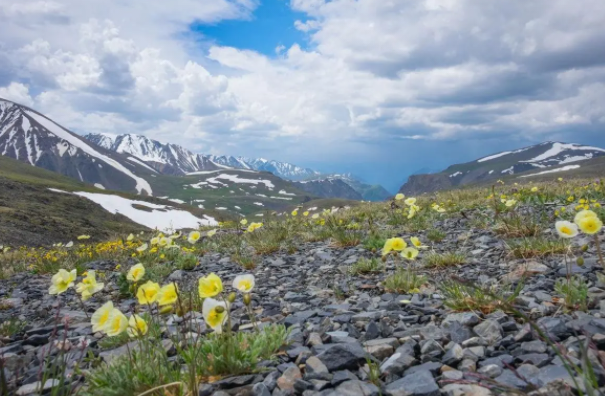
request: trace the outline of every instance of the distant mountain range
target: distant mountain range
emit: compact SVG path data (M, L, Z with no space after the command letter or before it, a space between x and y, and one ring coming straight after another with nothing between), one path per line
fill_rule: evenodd
M92 184L98 188L124 191L150 195L168 195L179 200L182 192L174 190L175 186L182 186L183 180L168 180L160 177L183 177L200 172L239 170L243 172L268 172L287 181L315 181L304 188L296 190L301 194L309 194L316 197L379 200L387 197L388 193L379 186L369 186L346 175L324 175L317 171L288 163L265 159L201 154L194 153L176 144L167 144L139 135L128 134L122 135L90 134L83 137L73 133L37 111L7 100L0 99L0 154L12 158ZM173 190L168 189L169 194L165 193L167 186L173 186ZM343 183L333 183L334 179L340 179Z
M547 141L543 143L510 151L505 151L491 155L466 163L453 165L438 173L415 175L410 176L407 182L401 187L400 192L407 194L417 194L436 191L470 184L484 182L514 175L521 178L548 175L563 174L568 171L580 169L585 162L605 155L605 149L596 147L577 144Z

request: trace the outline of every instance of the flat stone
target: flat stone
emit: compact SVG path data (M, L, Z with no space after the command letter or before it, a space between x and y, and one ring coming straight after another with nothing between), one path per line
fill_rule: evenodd
M319 360L316 356L312 356L307 359L305 369L305 374L304 379L318 379L327 380L331 379L331 375L328 369L320 359Z
M381 364L380 369L381 374L387 374L399 376L403 374L405 370L413 366L417 361L414 357L407 354L397 352L388 358L386 361Z
M430 371L426 370L422 370L404 377L387 385L384 389L387 396L440 396L440 390Z
M492 319L487 319L479 324L473 327L473 331L479 336L486 340L491 344L496 342L502 339L502 328L500 324L496 321Z
M294 385L297 379L302 379L302 374L300 370L297 366L291 366L285 371L281 377L277 379L277 386L283 391L294 391Z
M20 396L27 396L31 395L38 394L42 391L47 391L61 384L60 380L54 379L49 379L44 382L44 385L39 381L29 384L21 386L16 392L15 395Z
M350 396L378 396L380 393L380 391L374 384L365 382L358 380L351 381L346 381L341 383L335 390L335 395Z
M323 362L329 371L333 371L347 369L357 369L360 363L365 362L367 354L359 343L347 343L345 344L337 344L330 347L316 357Z
M442 359L442 362L447 365L451 366L455 365L460 362L463 358L464 356L464 352L462 348L459 344L455 344L446 352Z
M493 394L489 389L478 385L466 384L448 384L442 388L442 393L446 396L492 396Z

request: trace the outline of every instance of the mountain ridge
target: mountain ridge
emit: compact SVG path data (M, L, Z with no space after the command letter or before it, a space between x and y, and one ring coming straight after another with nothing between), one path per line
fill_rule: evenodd
M583 167L581 162L605 156L605 149L581 144L549 141L510 151L504 151L486 156L464 163L452 165L440 172L430 174L412 175L399 191L405 194L421 194L481 182L496 180L502 177L517 175L522 178L540 174L553 174Z

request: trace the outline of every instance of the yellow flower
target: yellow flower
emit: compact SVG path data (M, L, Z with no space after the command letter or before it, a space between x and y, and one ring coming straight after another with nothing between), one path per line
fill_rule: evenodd
M508 200L505 202L505 206L510 207L514 207L512 206L516 205L517 201L515 200Z
M397 195L396 193L395 200L398 200L399 201L404 199L405 197L405 195L401 193L398 193Z
M560 182L564 181L563 180L562 176L561 178L560 176L557 180Z
M191 231L188 236L188 241L190 244L194 244L195 243L201 238L201 234L200 232L196 230L197 231Z
M249 224L248 223L247 219L242 219L240 222L240 224L245 226L245 225Z
M111 337L119 335L127 329L128 325L128 320L126 316L118 309L114 308L109 315L109 317L104 330L107 335Z
M61 268L51 279L52 284L49 289L49 294L53 295L58 294L65 292L68 288L72 287L75 280L77 276L76 270L75 269L69 272Z
M303 211L303 216L306 217L309 215L309 211L305 211L304 213Z
M153 246L158 244L159 242L159 237L154 237L150 240L150 244Z
M161 288L158 293L157 298L158 305L162 306L167 305L173 304L177 301L178 297L178 286L174 283L169 283Z
M215 332L220 333L222 332L222 327L226 320L227 320L229 307L225 302L220 302L214 299L210 298L206 298L203 303L202 309L202 313L205 321Z
M583 232L590 235L593 235L599 232L603 228L603 224L599 218L595 216L596 217L585 217L579 220L577 224L582 231Z
M82 295L82 300L85 301L89 299L93 294L103 289L105 283L98 283L96 280L95 270L91 270L86 273L86 277L82 279L82 282L76 285L76 291Z
M127 274L127 280L131 281L132 282L138 282L145 274L145 270L144 265L140 263L135 265L130 268Z
M532 187L531 190L531 192L537 192L538 191L538 187Z
M416 199L416 198L411 197L409 198L408 198L404 201L406 205L411 206L415 204L417 200Z
M148 244L146 243L144 243L135 250L138 252L142 252L146 250L147 250L148 246Z
M103 331L108 323L111 314L114 308L112 301L108 301L98 309L94 312L91 318L92 330L94 332L98 332Z
M149 305L155 302L157 299L160 288L159 284L151 281L147 281L147 282L139 287L137 293L137 297L139 304L144 305Z
M128 336L132 338L145 335L148 331L148 326L145 320L141 316L137 315L131 315L131 316L128 322L128 328L127 330Z
M390 238L385 241L385 244L382 251L382 254L385 255L391 252L392 251L401 251L407 247L407 245L405 241L401 238Z
M134 234L132 234L132 233L128 235L127 240L128 241L132 241L134 238L135 237Z
M568 221L558 221L555 223L555 227L559 236L563 238L572 238L578 235L578 226L575 224Z
M297 216L298 212L297 210L293 210L291 213L292 216L295 217Z
M401 256L409 260L413 260L418 256L419 252L418 250L414 248L408 247L402 251Z
M215 235L216 233L216 229L215 229L208 231L206 235L209 237L211 237Z
M263 225L263 223L258 223L252 222L248 227L246 231L248 232L252 232L256 230L257 229L261 228Z
M411 237L410 240L412 244L413 245L417 248L420 249L424 249L428 247L421 244L423 243L418 239L420 238L415 237Z
M199 284L198 288L199 296L203 298L213 297L219 294L223 289L222 281L216 274L212 273L207 276L199 279Z
M319 214L317 213L316 213L312 215L312 219L317 219L319 218Z
M576 214L576 215L574 219L574 222L579 225L579 222L584 219L587 218L596 218L598 217L596 213L592 211L588 210L583 210Z
M162 236L159 240L159 241L158 245L161 247L167 247L171 245L172 243L172 239L167 237Z
M569 196L567 199L568 202L573 202L575 200L574 196Z
M76 238L79 240L86 240L90 239L90 236L88 235L81 235Z
M242 292L248 293L254 288L255 284L255 277L251 274L246 274L242 275L237 275L233 281L233 287L238 290Z

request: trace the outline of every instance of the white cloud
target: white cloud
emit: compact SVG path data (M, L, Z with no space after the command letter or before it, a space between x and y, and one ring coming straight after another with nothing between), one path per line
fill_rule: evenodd
M33 106L34 102L29 93L29 89L26 85L19 83L13 82L6 87L0 87L0 98L2 98L17 102L23 104L27 106Z
M567 126L581 127L605 124L605 106L601 104L605 88L605 54L597 50L605 38L605 4L598 0L584 0L574 3L563 0L481 2L470 0L354 0L290 0L292 9L307 14L291 26L307 35L310 45L278 46L270 56L244 49L221 46L197 47L189 30L189 24L248 18L260 2L249 0L174 0L170 2L128 2L88 0L85 8L77 0L23 1L0 0L0 68L10 73L5 79L0 71L0 93L40 109L67 126L80 132L145 133L159 139L229 154L291 155L293 148L322 158L327 150L344 156L361 142L397 137L399 141L484 137L506 131L512 137L540 136Z

